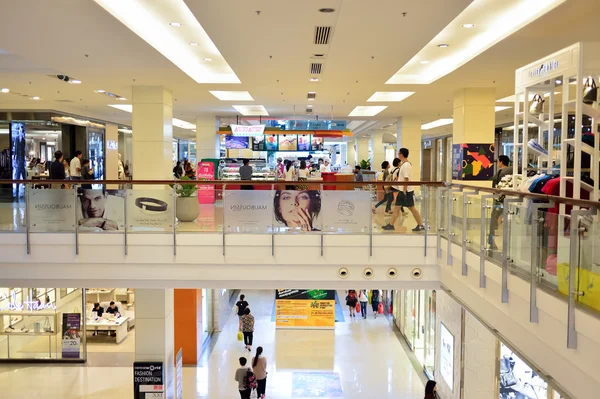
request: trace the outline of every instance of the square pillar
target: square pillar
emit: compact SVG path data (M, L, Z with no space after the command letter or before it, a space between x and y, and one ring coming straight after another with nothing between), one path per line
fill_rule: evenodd
M383 142L384 130L380 129L371 133L371 141L372 155L373 159L371 161L372 166L372 170L380 170L382 162L385 161L385 147Z
M370 158L369 146L370 142L370 136L362 136L357 138L356 142L357 150L357 160L356 164L360 164L361 160L369 160ZM373 168L372 159L371 164ZM353 167L354 165L350 165Z
M408 161L412 164L412 180L420 180L421 176L421 157L422 139L421 122L419 118L403 117L398 119L396 126L397 132L397 137L396 142L397 146L396 157L398 157L398 151L402 148L407 148L409 151ZM415 185L415 193L420 191L420 187Z
M356 140L348 140L347 143L346 161L347 165L353 167L357 164L356 155Z
M215 117L197 117L196 122L196 161L199 162L203 159L212 158L220 158L219 136L216 133L219 127L219 120Z

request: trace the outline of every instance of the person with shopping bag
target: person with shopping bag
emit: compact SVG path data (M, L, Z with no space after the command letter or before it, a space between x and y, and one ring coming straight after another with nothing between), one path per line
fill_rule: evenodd
M349 308L349 315L352 319L352 317L356 317L356 307L358 303L355 290L349 290L345 299L346 299L346 304Z
M381 292L380 290L376 289L372 290L372 306L374 317L375 318L376 318L379 311L380 304Z
M253 336L255 320L254 317L251 313L250 308L245 308L244 315L240 317L239 327L239 331L241 331L243 335L245 347L250 353L253 340Z
M367 310L368 296L366 290L360 290L359 293L360 310L362 318L365 319L367 318Z

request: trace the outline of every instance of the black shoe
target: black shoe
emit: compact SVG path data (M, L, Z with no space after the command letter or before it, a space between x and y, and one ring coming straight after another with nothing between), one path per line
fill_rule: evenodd
M384 230L395 230L395 227L393 225L389 224L386 225L381 228Z
M414 232L419 232L425 230L423 225L417 225L416 227L411 230Z

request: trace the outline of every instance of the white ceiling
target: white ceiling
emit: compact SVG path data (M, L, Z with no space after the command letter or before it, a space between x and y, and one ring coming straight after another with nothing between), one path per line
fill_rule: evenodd
M454 91L462 87L496 87L498 99L513 93L515 69L575 42L598 38L597 22L598 0L569 0L531 24L486 51L457 70L429 85L385 85L386 81L412 58L469 5L472 0L378 0L374 2L358 0L249 1L233 0L186 0L187 5L242 83L238 84L198 84L157 51L92 0L21 0L0 6L5 16L0 27L0 87L10 87L11 94L0 94L0 109L51 109L126 124L131 124L131 114L106 106L117 101L93 91L100 88L130 99L132 85L163 85L174 92L174 117L192 122L198 114L235 117L234 102L219 101L208 90L247 90L255 100L249 104L264 105L270 116L279 118L305 114L306 104L314 104L313 115L343 119L357 106L372 105L366 102L375 91L415 91L413 95L401 102L383 103L389 107L375 117L358 117L371 129L385 126L402 116L417 116L425 123L436 119L452 117L452 99ZM318 83L309 82L311 55L323 52L323 70ZM312 43L315 26L333 26L330 45L316 45ZM67 84L47 75L60 73L81 80L81 85ZM448 134L452 125L427 131L428 135ZM512 113L511 109L497 113L497 120L510 120ZM315 101L307 102L305 97L310 90L318 93ZM327 14L317 12L321 7L332 7L337 11ZM39 96L41 101L30 100L30 96Z

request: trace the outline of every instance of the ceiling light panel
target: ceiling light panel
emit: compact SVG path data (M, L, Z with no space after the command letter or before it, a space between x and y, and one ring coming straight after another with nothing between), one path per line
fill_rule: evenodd
M354 110L347 116L353 117L370 116L374 116L378 114L387 108L387 106L358 106L354 108Z
M132 113L133 108L132 104L108 104L109 107L111 107L127 112Z
M248 91L209 91L213 96L222 101L254 101L254 100Z
M366 102L398 102L402 101L410 96L414 94L414 92L375 92Z
M566 1L567 0L541 0L537 1L525 0L475 0L394 75L388 80L386 84L429 84L452 72L494 45ZM465 29L462 25L476 24L477 29ZM420 60L431 60L430 64L422 65ZM439 44L449 44L448 48L439 48Z
M196 129L196 125L183 120L177 119L178 118L173 118L172 121L173 126L178 127L184 129L191 130Z
M453 123L453 119L452 118L449 118L445 119L441 119L425 124L424 123L421 127L422 130L429 130L438 127L448 125Z
M157 1L151 0L94 0L103 8L158 51L190 77L198 83L241 83L235 73L226 61L186 4L184 0ZM176 20L182 26L177 29L168 24ZM203 60L208 57L214 62L208 63ZM198 46L190 46L189 43L198 43Z
M269 115L263 105L233 105L233 108L237 110L241 115L246 116L267 116Z

